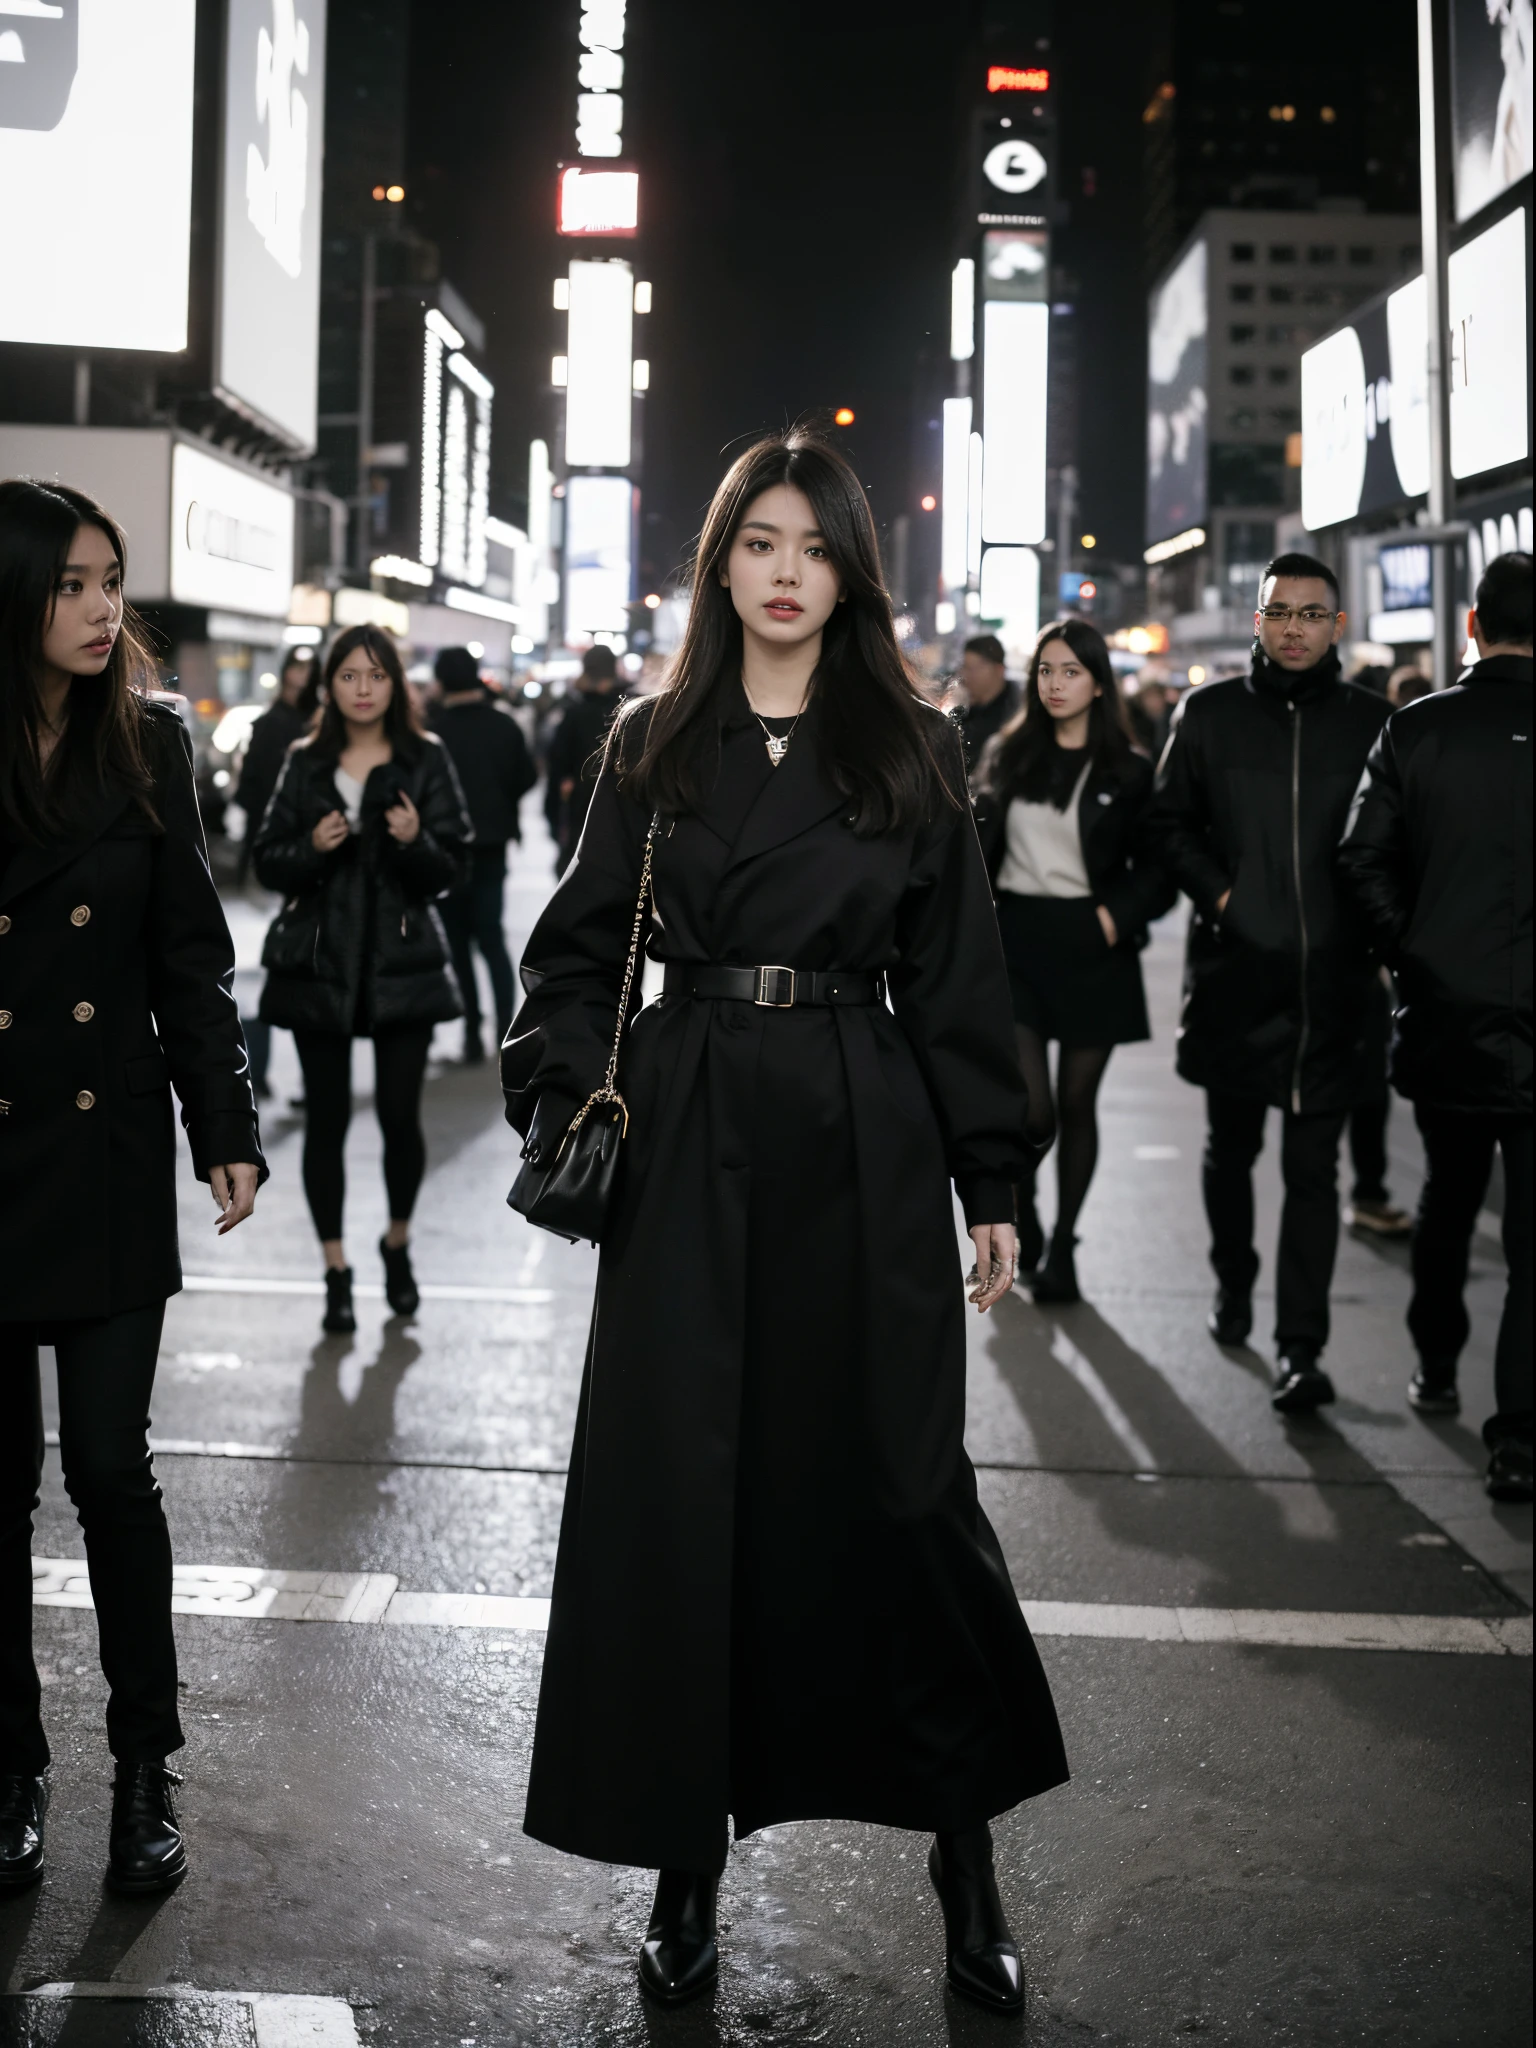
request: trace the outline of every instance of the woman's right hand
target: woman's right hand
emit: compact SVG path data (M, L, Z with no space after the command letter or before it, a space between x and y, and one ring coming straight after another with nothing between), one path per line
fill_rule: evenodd
M311 840L315 850L323 854L335 850L347 839L349 830L345 813L338 809L326 814L312 830Z

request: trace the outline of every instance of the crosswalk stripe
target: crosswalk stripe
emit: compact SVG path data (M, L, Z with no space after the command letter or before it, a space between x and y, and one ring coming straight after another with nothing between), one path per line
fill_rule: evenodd
M194 1293L279 1296L320 1297L326 1291L322 1280L233 1273L226 1275L183 1275L183 1291ZM489 1303L519 1306L546 1306L554 1301L554 1290L546 1288L506 1287L466 1284L420 1283L418 1290L422 1301ZM354 1282L354 1297L370 1300L383 1300L385 1291L380 1283Z

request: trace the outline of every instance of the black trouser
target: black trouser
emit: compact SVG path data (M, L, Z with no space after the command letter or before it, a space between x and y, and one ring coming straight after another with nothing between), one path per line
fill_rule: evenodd
M1415 1117L1424 1142L1427 1171L1419 1202L1412 1247L1414 1290L1406 1320L1416 1349L1436 1377L1450 1377L1471 1328L1463 1297L1472 1234L1490 1176L1495 1145L1502 1154L1505 1190L1502 1232L1508 1279L1495 1356L1496 1415L1484 1426L1488 1444L1512 1438L1530 1443L1532 1432L1532 1119L1479 1114L1415 1105Z
M101 1664L110 1689L106 1723L111 1754L126 1762L158 1761L183 1744L177 1708L177 1660L171 1620L172 1558L170 1539L147 1444L149 1406L164 1314L163 1301L103 1318L50 1322L0 1322L0 1772L39 1773L49 1764L49 1749L40 1718L39 1682L32 1654L32 1516L38 1504L44 1447L38 1344L51 1343L56 1351L63 1479L81 1525L98 1625Z
M345 1188L344 1147L351 1114L351 1039L341 1034L301 1030L294 1033L305 1084L306 1123L303 1156L304 1188L317 1233L322 1241L341 1239ZM425 1143L420 1120L420 1102L433 1025L412 1023L381 1030L373 1035L375 1062L375 1110L383 1138L383 1168L391 1220L409 1220L425 1171Z
M1381 1094L1355 1106L1348 1116L1348 1138L1353 1176L1351 1198L1353 1202L1382 1203L1387 1202L1387 1133L1391 1104L1390 1092L1384 1089Z
M1281 1167L1284 1193L1277 1262L1275 1344L1283 1355L1291 1345L1321 1350L1329 1338L1329 1290L1336 1256L1339 1222L1337 1187L1338 1153L1346 1111L1303 1115L1283 1111ZM1211 1263L1223 1288L1242 1295L1251 1292L1261 1264L1254 1246L1253 1166L1262 1149L1268 1106L1263 1101L1207 1091L1208 1132L1201 1180L1211 1236Z
M513 969L502 926L507 847L501 843L473 847L469 881L444 899L442 907L455 973L464 1005L466 1032L479 1034L481 1011L470 943L478 947L490 975L500 1041L510 1024L514 1005Z

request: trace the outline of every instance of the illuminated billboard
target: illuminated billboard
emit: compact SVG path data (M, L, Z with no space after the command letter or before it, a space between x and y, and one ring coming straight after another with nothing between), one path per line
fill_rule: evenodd
M491 421L494 386L465 354L465 338L440 309L428 308L423 322L420 451L419 561L452 581L480 586L487 575L486 524L489 501Z
M1455 206L1457 221L1464 221L1533 170L1533 69L1531 0L1451 0L1452 111Z
M1529 453L1529 339L1527 320L1529 241L1526 210L1519 206L1450 254L1447 266L1447 304L1450 329L1449 372L1450 451L1452 475L1461 480L1525 459Z
M982 310L983 377L981 535L983 541L1013 544L1035 542L1044 537L1046 521L1046 443L1049 306L1042 301L986 299Z
M569 285L565 461L570 468L624 468L631 460L632 358L634 285L631 267L626 261L576 261L569 265Z
M1152 293L1149 321L1147 539L1154 542L1202 523L1207 512L1207 249L1203 239L1195 241Z
M186 348L196 0L158 0L155 6L128 6L121 0L12 0L0 9L0 341L171 352Z
M582 165L564 165L559 170L557 227L560 234L574 236L635 236L638 226L638 173L631 169L592 170Z
M566 609L565 630L567 637L626 632L630 597L633 485L625 477L573 475L567 479L565 502Z
M294 499L288 491L203 449L178 441L171 451L170 595L177 602L281 619L287 618L293 587Z
M214 383L220 395L304 452L316 442L321 195L325 78L326 0L229 0L225 48L224 137Z

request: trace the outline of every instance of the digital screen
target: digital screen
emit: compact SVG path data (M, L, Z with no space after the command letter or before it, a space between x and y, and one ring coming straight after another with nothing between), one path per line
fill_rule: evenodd
M567 636L627 631L630 593L633 487L626 477L572 476L567 479L565 506L566 603L565 629Z
M220 394L306 453L316 444L321 195L325 82L326 0L229 0L225 56L225 119L215 378Z
M988 547L982 556L980 576L980 621L996 630L1009 657L1018 664L1027 655L1040 628L1040 565L1038 555L1029 547Z
M1448 256L1447 279L1450 343L1448 364L1451 470L1458 480L1525 459L1529 451L1529 366L1527 316L1528 230L1525 208L1517 208Z
M1030 92L1046 92L1050 85L1050 73L1047 67L1035 66L1017 67L1002 65L990 65L987 71L987 91L991 93L1021 91Z
M1452 112L1455 206L1458 222L1466 219L1533 169L1533 75L1531 0L1451 0Z
M628 262L576 261L569 265L569 293L565 460L571 468L623 468L631 461L633 276Z
M170 592L176 602L286 619L292 594L294 539L294 498L282 488L186 443L177 442L172 450Z
M440 310L432 307L424 316L421 431L419 555L422 565L454 581L481 586L487 571L486 524L489 502L492 384L464 353L464 338Z
M942 416L941 581L949 592L964 590L968 574L968 553L967 540L972 402L968 397L943 400Z
M196 0L159 0L151 7L120 0L10 0L0 11L0 341L175 352L186 346ZM104 250L92 241L96 233L107 236Z
M1301 364L1302 465L1301 513L1308 531L1317 531L1354 517L1359 510L1367 456L1366 414L1367 380L1360 338L1354 326L1346 326L1303 354Z
M1152 294L1149 328L1147 538L1154 542L1202 523L1207 513L1207 252L1204 240L1197 240Z
M983 307L983 375L981 537L985 542L1028 543L1044 538L1046 517L1046 445L1049 308L1045 303L987 299Z
M638 173L633 170L606 169L599 172L576 164L560 168L558 184L557 229L563 235L635 235L638 227Z
M1380 548L1378 559L1382 580L1383 609L1390 612L1430 606L1432 602L1432 571L1431 550L1427 544L1408 544Z

